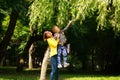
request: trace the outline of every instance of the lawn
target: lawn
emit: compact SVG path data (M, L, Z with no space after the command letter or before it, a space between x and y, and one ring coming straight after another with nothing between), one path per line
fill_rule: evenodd
M27 70L23 72L19 73L15 72L15 69L13 68L6 68L8 69L4 68L6 69L2 68L2 70L0 67L0 80L39 80L40 71L38 70L33 70L31 71ZM76 73L72 73L60 72L59 75L59 80L120 80L120 75L115 76L109 75L102 75L88 74L82 73L84 74L80 73L81 74ZM49 71L47 74L47 80L49 80Z

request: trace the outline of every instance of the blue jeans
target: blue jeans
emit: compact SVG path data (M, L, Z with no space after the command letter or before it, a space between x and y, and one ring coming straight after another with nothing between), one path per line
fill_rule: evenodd
M58 64L61 64L62 60L61 59L61 54L63 57L63 62L64 64L67 63L67 54L66 47L59 44L58 47L58 54L57 58L58 60Z
M58 74L57 61L57 55L53 56L50 58L50 60L52 68L50 75L50 80L58 80Z

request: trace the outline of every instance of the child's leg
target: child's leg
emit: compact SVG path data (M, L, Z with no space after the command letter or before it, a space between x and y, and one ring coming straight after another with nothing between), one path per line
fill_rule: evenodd
M61 47L62 46L58 45L58 52L57 56L58 62L58 68L62 68L61 61L61 54L62 52Z
M62 52L64 64L68 63L67 62L67 54L66 47L64 45L62 48Z

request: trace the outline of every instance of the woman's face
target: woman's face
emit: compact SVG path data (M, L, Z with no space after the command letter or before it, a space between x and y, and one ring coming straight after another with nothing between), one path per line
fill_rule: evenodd
M46 34L47 38L51 38L52 37L52 33L48 31Z

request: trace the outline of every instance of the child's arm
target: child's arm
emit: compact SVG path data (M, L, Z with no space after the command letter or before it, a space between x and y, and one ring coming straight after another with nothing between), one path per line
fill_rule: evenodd
M60 34L59 33L55 33L54 35L54 39L57 39L55 40L59 39Z
M63 32L68 29L68 28L74 20L70 20L66 27L62 30L61 31Z

